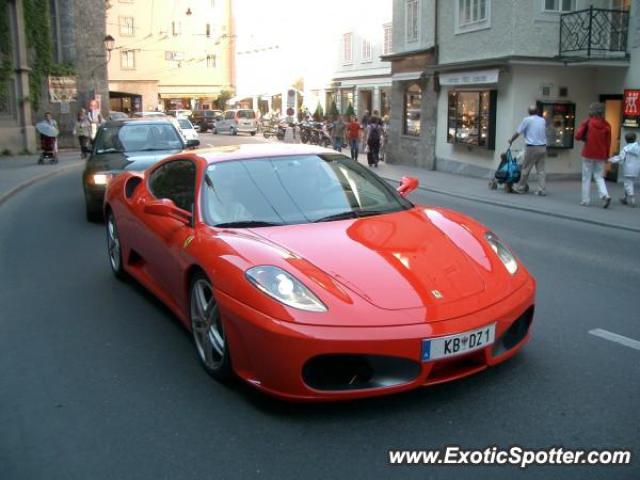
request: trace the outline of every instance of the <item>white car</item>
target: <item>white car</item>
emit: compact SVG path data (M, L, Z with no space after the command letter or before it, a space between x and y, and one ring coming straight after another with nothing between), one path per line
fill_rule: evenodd
M252 136L256 134L257 128L256 114L253 110L247 109L235 109L226 111L225 110L223 118L215 122L214 126L213 133L219 133L228 132L233 135L240 133L250 133Z
M198 140L198 134L192 124L188 119L179 117L177 121L180 130L185 140Z

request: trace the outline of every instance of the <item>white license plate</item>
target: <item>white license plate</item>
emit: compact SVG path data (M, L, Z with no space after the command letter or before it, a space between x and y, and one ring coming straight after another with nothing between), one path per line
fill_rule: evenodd
M422 361L425 362L437 359L455 356L477 350L485 347L494 343L495 339L495 323L481 328L454 335L425 339L422 340Z

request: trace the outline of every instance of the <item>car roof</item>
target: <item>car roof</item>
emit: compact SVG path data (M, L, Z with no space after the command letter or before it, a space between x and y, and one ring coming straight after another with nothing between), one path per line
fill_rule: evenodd
M165 117L138 117L136 118L130 118L115 120L110 120L104 123L105 125L110 127L128 125L126 124L147 125L152 125L165 124L174 125L172 121Z
M198 149L194 154L204 159L210 164L224 161L256 159L268 157L275 157L301 155L336 154L339 153L333 150L313 145L301 144L242 144Z

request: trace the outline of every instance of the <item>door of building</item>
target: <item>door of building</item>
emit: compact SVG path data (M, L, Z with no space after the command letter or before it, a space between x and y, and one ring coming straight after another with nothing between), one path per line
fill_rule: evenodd
M609 155L610 157L618 153L620 149L621 137L622 111L623 95L600 95L600 102L604 104L605 108L605 118L611 127L611 143ZM618 175L618 164L607 163L605 174L605 179L613 181L617 181Z

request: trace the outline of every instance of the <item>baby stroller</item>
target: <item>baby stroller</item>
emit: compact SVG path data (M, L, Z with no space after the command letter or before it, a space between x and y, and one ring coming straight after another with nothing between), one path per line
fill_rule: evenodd
M45 160L52 164L58 163L57 152L57 137L59 133L58 129L53 125L45 121L36 123L36 129L40 135L41 154L38 160L38 164L44 164Z
M38 160L38 164L43 164L47 161L52 164L58 163L57 155L56 150L56 144L57 138L48 136L41 134L40 139L41 154Z
M489 188L493 190L497 189L498 184L505 184L505 192L509 193L513 193L513 185L520 180L521 173L521 169L514 155L512 153L510 148L507 151L501 154L501 161L499 166L494 175L494 178L489 181Z

